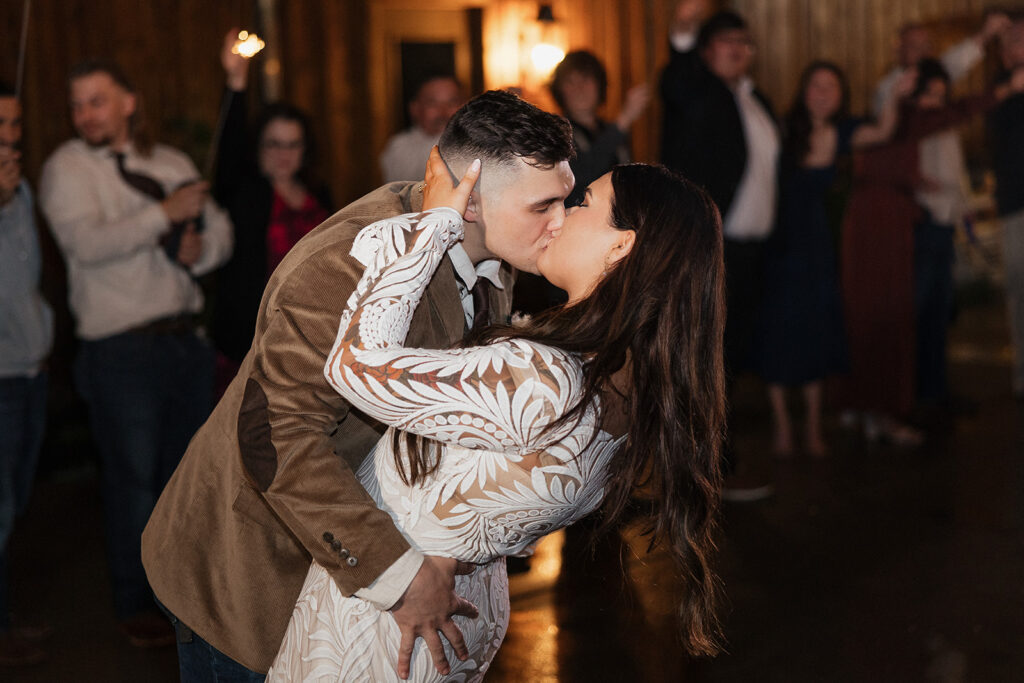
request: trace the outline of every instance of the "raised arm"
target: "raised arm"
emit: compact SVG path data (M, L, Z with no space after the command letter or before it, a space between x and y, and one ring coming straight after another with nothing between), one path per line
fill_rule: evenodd
M882 108L877 121L863 123L854 130L849 143L854 150L889 141L895 132L899 121L900 104L913 90L917 77L917 68L910 68L900 75L896 84L888 90L888 96Z
M246 147L247 139L247 122L246 101L249 64L250 60L231 51L239 29L233 28L225 35L220 56L226 79L222 107L227 106L223 113L224 120L217 146L217 161L214 182L213 192L218 201L224 204L229 201L247 176L248 151Z

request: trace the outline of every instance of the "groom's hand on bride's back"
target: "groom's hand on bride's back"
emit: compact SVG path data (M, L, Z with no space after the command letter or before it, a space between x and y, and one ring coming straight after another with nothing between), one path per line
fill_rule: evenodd
M446 675L450 672L439 631L450 642L459 659L465 659L468 655L462 634L450 617L457 615L475 618L479 613L474 605L454 593L454 575L472 572L473 567L454 559L427 555L423 563L406 592L390 610L401 631L401 639L397 671L400 678L405 679L409 676L411 658L416 638L423 637L439 674Z

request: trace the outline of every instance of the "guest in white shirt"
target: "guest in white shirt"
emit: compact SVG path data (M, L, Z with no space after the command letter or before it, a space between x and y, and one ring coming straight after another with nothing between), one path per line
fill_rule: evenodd
M432 74L422 80L409 104L409 114L413 123L411 127L393 136L388 142L380 158L383 182L422 180L431 149L437 143L448 121L465 100L459 82L450 74Z
M68 79L72 120L79 138L63 143L44 164L40 187L40 204L67 264L70 305L80 343L75 366L76 382L89 408L91 425L100 455L107 541L116 613L132 644L142 647L173 643L173 631L156 610L140 559L140 535L160 492L211 407L213 353L195 325L203 306L203 294L195 278L212 270L228 258L232 244L231 226L225 214L207 198L207 186L188 157L173 148L149 143L138 120L139 97L117 65L89 61L75 68Z

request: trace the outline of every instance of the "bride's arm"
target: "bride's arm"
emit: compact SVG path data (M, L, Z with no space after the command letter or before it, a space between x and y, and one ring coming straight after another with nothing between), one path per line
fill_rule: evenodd
M381 221L362 230L351 251L367 267L342 316L337 335L323 371L328 382L354 406L376 419L404 430L463 446L514 452L532 451L558 439L553 433L540 438L545 429L579 399L580 360L554 348L514 339L483 347L452 350L402 348L415 309L445 252L463 235L460 210L464 210L478 171L470 170L458 186L453 187L444 162L433 158L427 172L429 186L424 205L450 204L458 209L438 208Z
M352 405L384 423L445 442L494 450L525 452L543 445L540 433L578 399L580 362L569 354L541 345L514 339L483 347L448 350L419 349L402 347L413 312L445 251L461 236L461 217L452 209L442 208L382 221L367 228L357 240L356 249L369 245L370 264L342 317L337 337L325 367L325 379Z

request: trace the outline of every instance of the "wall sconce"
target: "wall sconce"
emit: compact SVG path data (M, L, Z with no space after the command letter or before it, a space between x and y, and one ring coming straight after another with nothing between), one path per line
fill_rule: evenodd
M536 20L538 30L536 42L529 51L533 76L541 80L547 79L556 66L561 62L565 55L565 51L562 46L564 42L561 29L553 14L552 4L540 3Z

